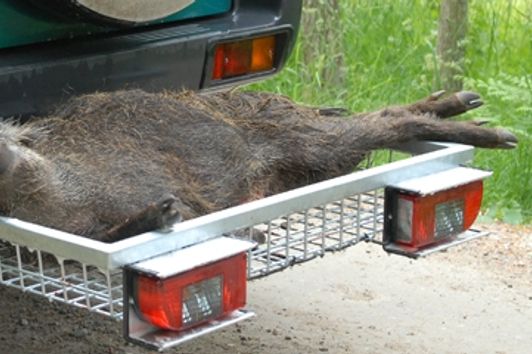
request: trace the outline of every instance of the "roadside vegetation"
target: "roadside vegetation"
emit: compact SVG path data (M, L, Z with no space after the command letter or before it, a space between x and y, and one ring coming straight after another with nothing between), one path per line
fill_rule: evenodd
M386 105L411 102L440 89L436 48L440 2L436 0L333 0L309 0L305 8L298 42L287 66L279 76L265 82L253 85L255 89L273 91L287 95L298 101L310 104L345 107L354 111L365 111L380 108ZM526 0L469 0L469 26L466 47L464 89L475 91L482 95L485 105L466 116L490 120L490 126L504 126L516 133L520 140L518 148L511 151L478 150L474 162L475 167L493 170L494 174L486 183L483 216L484 220L498 219L511 223L532 223L532 3Z

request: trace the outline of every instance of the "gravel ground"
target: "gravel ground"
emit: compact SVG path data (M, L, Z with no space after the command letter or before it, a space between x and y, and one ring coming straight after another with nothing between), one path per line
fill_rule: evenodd
M191 342L168 353L250 353L277 353L281 354L310 353L461 353L527 354L532 346L532 227L492 224L478 226L493 235L418 261L387 255L376 245L363 244L249 284L249 306L259 315L254 319ZM120 324L103 317L60 305L11 289L0 287L0 353L18 354L43 353L146 354L152 351L126 344L121 338Z

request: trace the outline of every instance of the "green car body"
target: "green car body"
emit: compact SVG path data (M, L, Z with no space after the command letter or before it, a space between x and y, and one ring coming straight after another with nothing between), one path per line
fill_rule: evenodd
M99 20L83 14L73 16L66 10L62 16L55 5L55 12L42 9L44 3L37 0L0 0L0 117L25 116L46 113L57 103L71 96L96 91L109 91L127 88L138 88L148 91L191 89L200 90L223 86L230 86L272 75L283 67L295 41L301 14L302 0L196 0L180 11L164 18L147 23L129 24ZM266 72L253 73L216 81L211 79L216 44L268 35L275 35L277 39L273 69ZM48 3L66 3L74 0L52 0Z

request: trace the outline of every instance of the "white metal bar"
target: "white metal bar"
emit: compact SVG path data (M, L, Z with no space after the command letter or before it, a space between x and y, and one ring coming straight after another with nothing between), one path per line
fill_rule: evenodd
M82 268L83 282L84 285L86 290L85 293L85 297L86 307L90 309L91 307L91 303L90 298L88 290L87 292L89 286L87 270L87 268L86 264L82 264Z
M22 263L20 249L19 245L15 245L16 249L17 265L19 275L20 279L20 287L23 288L24 288L24 277L22 269Z
M423 249L413 252L408 252L404 250L399 246L393 244L385 245L385 249L387 252L394 253L413 258L425 257L435 253L443 251L466 242L473 240L477 238L484 237L491 233L474 229L466 230L466 231L455 237L455 239L449 242L439 245Z
M37 250L37 257L39 270L39 274L41 279L41 288L42 294L45 294L44 275L44 270L43 266L42 255L40 250Z
M271 231L271 221L268 221L268 228L267 247L267 265L266 270L269 271L271 267L271 261L272 263L271 254L271 240L272 236Z
M226 237L221 237L213 240L206 241L185 249L173 251L162 256L139 262L131 266L135 271L152 275L160 279L165 278L191 270L247 251L255 245L250 241L237 239Z
M113 290L111 278L109 271L107 270L105 273L106 282L107 286L108 297L108 301L107 305L109 306L109 312L111 316L114 314L114 309L113 294Z
M136 330L140 333L129 333L129 339L141 344L146 345L154 349L161 351L175 346L226 327L252 317L256 314L247 310L236 310L236 311L219 320L214 320L203 326L179 332L156 330L148 331Z
M339 246L340 248L343 247L344 229L344 216L345 200L343 199L341 200L340 209L340 213L339 226L340 224L339 231Z
M463 167L456 167L451 169L429 175L406 180L390 185L395 188L412 192L421 195L429 195L443 190L447 190L452 188L476 181L485 179L493 174L491 172L475 169Z
M58 259L58 261L60 266L61 274L63 296L65 301L65 302L68 300L67 293L66 283L67 284L65 269L64 264L64 260L62 259Z

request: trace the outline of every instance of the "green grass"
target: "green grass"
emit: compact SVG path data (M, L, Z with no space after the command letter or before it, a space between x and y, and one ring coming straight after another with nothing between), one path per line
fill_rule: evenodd
M251 86L255 89L281 93L308 104L341 106L356 111L366 111L392 104L411 102L439 89L437 74L438 64L435 56L439 8L439 0L338 0L338 12L333 7L334 1L318 0L307 0L298 42L286 68L276 78ZM465 88L481 93L487 105L467 115L487 118L492 121L491 126L504 126L515 132L520 140L519 148L511 151L479 150L474 161L476 166L495 171L486 186L484 210L487 217L501 219L511 222L532 222L532 60L532 3L527 0L470 0L465 77Z

